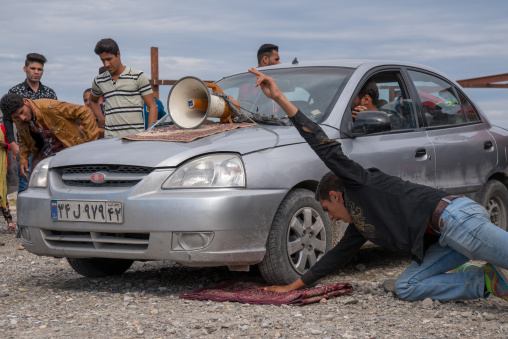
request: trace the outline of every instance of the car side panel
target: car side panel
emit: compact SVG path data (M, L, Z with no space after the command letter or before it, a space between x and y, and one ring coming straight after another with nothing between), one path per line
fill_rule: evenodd
M362 165L367 168L375 167L391 175L397 176L403 179L428 186L435 187L435 175L434 148L424 131L409 131L404 133L391 133L379 135L369 135L358 137L354 139L345 139L343 142L344 151L353 159ZM421 152L417 154L417 150L423 150L426 152Z
M243 157L246 168L248 189L280 188L288 190L302 182L307 181L312 181L319 182L322 176L329 171L329 170L314 152L307 143L302 143L284 146L245 155Z
M438 188L446 191L451 194L465 194L478 191L487 180L493 168L495 168L498 162L498 157L497 146L494 139L485 129L483 124L470 125L428 130L427 133L436 150L436 180Z

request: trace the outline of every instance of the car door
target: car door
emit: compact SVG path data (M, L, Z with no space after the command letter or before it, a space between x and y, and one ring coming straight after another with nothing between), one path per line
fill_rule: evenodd
M377 101L378 110L387 113L390 118L392 130L388 132L359 136L355 138L347 138L343 140L343 149L353 159L366 167L376 167L389 174L414 182L431 186L435 186L434 148L419 120L409 91L399 68L379 69L367 74L358 85L356 93L350 102L351 106L357 94L365 83L371 80L375 80L380 95ZM351 109L344 113L351 114Z
M485 182L490 172L497 165L497 156L495 140L486 129L478 113L466 95L450 82L444 78L426 71L414 69L408 69L408 73L417 92L419 109L423 112L427 134L435 149L436 183L438 188L442 189L451 194L465 194L477 192Z

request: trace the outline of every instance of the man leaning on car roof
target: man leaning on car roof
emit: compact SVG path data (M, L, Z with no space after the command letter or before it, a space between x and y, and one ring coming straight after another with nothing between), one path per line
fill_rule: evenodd
M17 94L5 94L0 101L0 109L6 117L13 118L18 130L20 148L19 153L21 175L27 177L29 155L33 153L33 169L42 160L66 148L97 139L99 133L94 114L88 107L68 103L50 99L43 99L35 100L25 99ZM80 119L83 125L83 132L79 129L76 123L76 119Z

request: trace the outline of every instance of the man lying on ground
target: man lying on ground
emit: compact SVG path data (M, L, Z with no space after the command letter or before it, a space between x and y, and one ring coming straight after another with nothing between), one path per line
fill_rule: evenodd
M321 128L309 119L282 94L273 79L252 68L248 71L257 76L256 86L260 86L264 94L275 101L285 112L301 135L332 172L325 175L318 185L316 198L332 220L341 220L349 224L344 236L336 246L326 254L300 278L288 285L265 287L267 291L284 292L302 288L333 272L348 262L367 240L384 247L401 249L412 253L414 261L401 275L396 282L395 291L400 299L408 301L422 300L426 298L443 300L484 298L491 293L508 301L508 233L492 224L484 208L466 197L449 196L446 192L406 181L394 176L390 176L375 168L366 169L343 154L339 141L330 140ZM454 273L446 273L471 259L486 261L490 263L479 269Z

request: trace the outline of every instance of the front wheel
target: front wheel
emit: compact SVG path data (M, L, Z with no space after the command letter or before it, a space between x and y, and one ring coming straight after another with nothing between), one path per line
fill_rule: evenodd
M260 272L267 283L273 285L284 285L293 282L303 274L321 258L332 247L332 231L330 221L320 205L314 198L314 192L304 189L296 189L289 192L282 202L277 211L268 236L265 255L263 260L259 265Z
M93 278L97 278L109 276L122 274L130 268L134 261L126 259L93 258L66 258L71 267L78 273L86 277Z
M487 211L489 216L492 223L502 229L507 230L508 212L508 191L504 184L497 180L491 180L485 184L480 193L479 198L479 203L484 206Z

